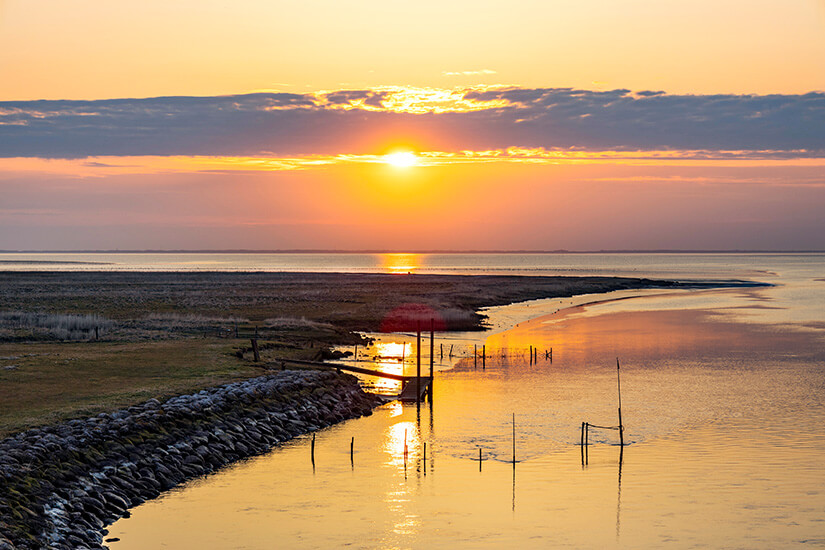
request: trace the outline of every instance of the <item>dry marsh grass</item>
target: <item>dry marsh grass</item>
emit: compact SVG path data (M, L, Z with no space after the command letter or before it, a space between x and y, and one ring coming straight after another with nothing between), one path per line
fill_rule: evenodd
M0 340L22 339L91 340L105 335L114 325L112 321L97 314L46 313L15 311L0 311Z

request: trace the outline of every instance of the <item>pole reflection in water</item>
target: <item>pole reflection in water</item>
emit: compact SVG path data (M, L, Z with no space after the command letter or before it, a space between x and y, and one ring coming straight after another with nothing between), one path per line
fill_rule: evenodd
M511 509L513 513L515 513L516 493L516 469L515 462L513 462L512 473L512 502Z
M620 536L621 514L621 488L622 478L623 456L624 448L623 444L620 448L618 468L618 481L617 500L616 523L616 537L617 542Z

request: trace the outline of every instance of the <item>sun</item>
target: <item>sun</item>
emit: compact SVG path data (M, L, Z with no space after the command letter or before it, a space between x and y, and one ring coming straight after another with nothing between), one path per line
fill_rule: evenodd
M384 162L393 166L401 168L407 168L416 165L418 161L417 156L411 152L396 152L384 156Z

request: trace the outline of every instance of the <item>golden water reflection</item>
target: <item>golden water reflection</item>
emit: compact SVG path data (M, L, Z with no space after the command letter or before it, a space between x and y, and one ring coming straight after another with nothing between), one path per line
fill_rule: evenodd
M413 422L409 421L401 421L387 428L382 450L387 454L388 463L397 466L409 465L420 453L421 442L420 435L417 425Z
M380 255L380 265L385 272L396 274L404 274L413 273L421 267L423 256L419 254L407 253L389 253Z
M432 405L387 404L368 417L318 431L315 469L310 466L309 438L302 438L145 504L110 528L110 536L122 539L111 548L125 550L171 546L179 548L272 548L274 540L289 548L336 548L346 546L373 548L602 548L715 547L784 548L800 541L821 540L825 492L820 463L825 449L825 405L818 390L823 387L821 340L809 333L740 323L703 303L698 309L631 311L622 302L590 318L573 311L538 318L486 339L487 369L466 355L459 368L437 373ZM623 409L628 441L621 471L614 433L593 434L586 467L581 464L578 429L582 421L609 423L616 414L615 356L622 356ZM369 355L386 356L385 368L400 372L399 349L406 335L387 335L395 339ZM554 360L529 363L529 347L554 348ZM511 414L516 413L517 478L512 464ZM452 351L472 354L473 342L465 343ZM408 363L414 366L415 350L407 344ZM484 458L481 471L475 461L481 448ZM427 469L423 467L424 441L427 445ZM351 463L350 445L354 437L355 457ZM319 518L332 527L322 529Z

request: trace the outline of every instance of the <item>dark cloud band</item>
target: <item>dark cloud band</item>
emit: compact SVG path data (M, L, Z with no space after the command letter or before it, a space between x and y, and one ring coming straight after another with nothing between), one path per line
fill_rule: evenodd
M456 105L414 113L389 109L400 90L346 90L317 94L262 93L215 97L171 97L85 101L44 101L0 102L0 156L63 158L111 155L255 155L356 154L373 153L381 139L413 142L425 150L481 150L520 147L593 150L684 150L801 151L819 155L825 150L825 92L796 95L670 95L660 92L617 90L602 92L568 89L468 89L456 95Z

